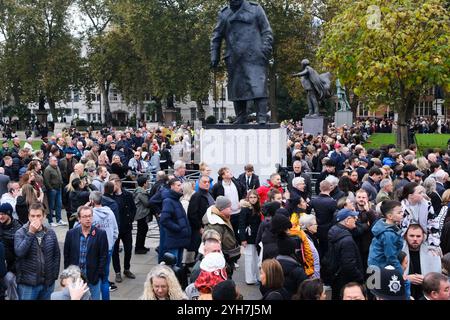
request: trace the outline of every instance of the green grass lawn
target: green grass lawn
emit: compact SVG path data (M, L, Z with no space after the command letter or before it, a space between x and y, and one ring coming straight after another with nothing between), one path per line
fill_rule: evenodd
M422 149L434 148L438 148L446 150L447 148L447 143L450 138L450 134L419 134L421 135L416 135L416 139L418 146Z
M394 134L386 133L376 133L372 135L371 135L364 145L366 149L372 148L373 149L377 149L384 145L392 144L396 144L396 138Z
M419 150L419 154L423 154L424 150L431 148L431 149L438 148L445 150L447 149L447 142L450 138L450 134L415 134L416 142ZM371 135L368 140L364 145L366 149L372 148L377 149L383 145L394 144L396 145L396 137L394 134L384 133L376 133Z
M36 140L32 142L32 146L34 151L39 150L42 143L42 141L40 140ZM23 147L26 141L21 141L20 143L21 147ZM9 146L12 147L13 145L12 141L13 140L9 141Z

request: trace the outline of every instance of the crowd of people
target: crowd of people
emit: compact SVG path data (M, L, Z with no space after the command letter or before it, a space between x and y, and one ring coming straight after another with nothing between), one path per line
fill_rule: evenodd
M263 300L319 300L412 299L449 300L450 240L449 188L450 150L429 150L420 157L414 144L404 151L389 144L378 149L366 149L362 144L377 128L377 124L364 121L350 127L330 128L326 134L314 136L302 131L301 123L289 122L284 126L288 133L286 148L289 160L288 167L273 172L267 181L261 180L252 164L246 164L237 175L224 165L214 177L207 163L199 163L197 177L186 176L186 170L195 168L192 162L192 129L188 127L89 131L82 133L73 128L55 136L43 137L40 148L35 150L30 139L23 146L19 138L12 138L12 147L6 139L0 151L0 297L12 300L57 299L109 300L111 291L116 290L124 278L136 279L131 262L132 254L147 255L150 249L145 246L149 223L155 219L159 228L158 265L150 269L140 298L144 300L225 300L244 299L232 278L237 267L244 268L246 285L258 286ZM62 251L59 246L55 228L67 228ZM133 226L136 221L137 233L133 245ZM55 292L55 282L59 278L61 290ZM111 260L114 282L110 281ZM237 266L242 254L244 266ZM122 268L120 254L124 255Z

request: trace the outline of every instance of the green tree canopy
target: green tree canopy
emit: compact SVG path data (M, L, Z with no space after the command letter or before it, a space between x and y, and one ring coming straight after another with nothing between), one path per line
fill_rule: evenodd
M325 23L324 30L325 34L320 48L319 59L323 59L324 65L332 69L335 75L341 79L344 85L350 86L366 105L374 109L384 105L391 105L399 113L397 144L403 149L407 147L407 130L406 123L414 113L414 106L421 94L427 89L435 85L441 85L448 89L450 85L450 21L448 12L439 0L404 0L400 1L382 0L362 0L354 2L347 0L342 2L343 10Z

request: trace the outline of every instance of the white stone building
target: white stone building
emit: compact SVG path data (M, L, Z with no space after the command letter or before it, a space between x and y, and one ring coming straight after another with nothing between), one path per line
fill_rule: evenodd
M64 122L69 123L75 118L84 119L89 122L99 122L103 123L105 118L104 109L100 93L91 93L91 108L88 107L86 96L84 93L77 90L73 90L71 96L67 97L67 102L61 101L56 104L57 110L60 110L58 122ZM227 117L235 115L232 102L226 100L226 88L224 88L221 95L219 92L217 102L211 93L208 98L203 101L203 105L205 112L205 118L211 115L215 116L218 121L227 119ZM120 121L126 121L132 117L136 112L137 107L133 105L127 105L125 101L117 89L111 88L109 94L109 103L113 119ZM183 122L198 120L198 114L195 101L186 101L189 99L184 99L185 101L174 101L176 112L179 113ZM145 106L142 111L142 118L148 122L158 122L156 112L148 115ZM30 104L30 108L33 112L38 109L38 104ZM143 105L147 105L151 103L149 95ZM51 114L49 112L48 121L53 121ZM48 111L49 107L47 103L45 107ZM164 101L163 103L163 112L164 110Z

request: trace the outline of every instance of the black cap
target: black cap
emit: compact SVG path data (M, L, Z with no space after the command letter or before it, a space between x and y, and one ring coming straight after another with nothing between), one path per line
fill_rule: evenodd
M418 168L414 165L410 164L406 164L408 165L403 166L402 171L405 172L414 172L418 170Z
M330 159L325 162L325 166L334 167L336 167L336 165L334 161Z
M289 219L285 216L281 214L276 214L272 217L271 224L271 229L272 233L276 234L281 233L288 229L292 228L292 224Z
M0 212L9 216L12 218L13 211L13 207L8 203L4 203L0 205Z
M215 285L213 289L212 290L212 299L215 300L236 300L237 296L236 289L236 285L234 281L232 280L225 280Z
M281 204L280 203L276 201L271 201L273 202L266 202L263 206L262 211L265 217L272 216L274 216L276 212L281 206Z
M376 271L380 273L379 275L380 281L377 283L375 283L375 288L369 290L376 296L384 300L406 300L405 286L405 282L402 276L393 266L389 265L384 268Z

